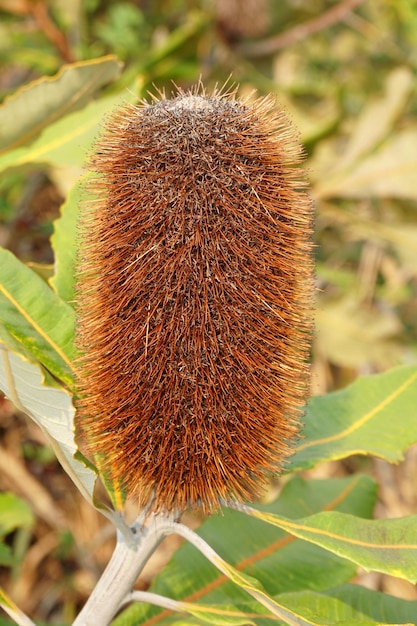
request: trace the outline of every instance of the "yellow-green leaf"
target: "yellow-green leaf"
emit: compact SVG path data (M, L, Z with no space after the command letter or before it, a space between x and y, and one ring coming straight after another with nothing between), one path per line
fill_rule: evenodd
M336 511L319 513L305 518L294 520L249 507L242 507L241 510L256 518L280 528L301 539L311 542L324 548L357 564L366 570L377 571L405 579L413 583L417 582L417 515L397 519L375 520L365 520L352 515Z
M340 459L355 454L371 454L392 462L402 461L404 451L413 443L417 441L417 366L398 366L382 374L362 377L343 390L311 399L305 417L304 437L291 460L290 471L312 468L321 461Z
M69 113L83 107L101 86L116 79L119 75L121 70L121 64L113 55L100 58L71 64L63 66L55 76L50 77L44 76L22 87L14 94L6 99L0 108L0 152L16 148L29 142L48 126Z
M45 385L40 367L11 351L5 346L0 343L0 389L19 410L27 414L46 434L57 456L64 468L86 498L92 501L96 476L95 472L76 458L77 448L74 438L74 409L71 396L65 389Z
M29 146L19 147L0 155L0 172L10 167L17 167L37 163L44 163L62 166L80 167L86 160L89 151L98 133L102 119L106 113L110 113L116 105L133 97L127 92L124 97L119 94L93 101L80 111L76 111L49 125Z
M385 369L399 362L400 350L398 343L398 337L403 329L397 317L391 310L381 310L376 307L364 306L351 292L340 298L321 303L316 312L316 328L317 334L316 343L321 354L326 356L332 363L342 366L357 369L366 364L371 363L379 365Z
M75 320L75 311L57 295L39 276L20 261L8 250L0 249L0 322L15 341L19 341L28 352L58 378L70 386L73 382L72 362L75 355L73 344L73 339Z
M394 597L388 594L369 590L357 584L340 586L325 593L320 593L309 591L304 591L279 595L277 599L287 607L296 607L305 615L312 614L319 617L319 623L334 626L355 626L367 624L382 626L386 624L402 624L406 626L413 626L417 612L417 602Z
M97 477L96 469L80 454L75 441L74 426L74 416L75 412L71 394L58 385L52 386L46 384L41 367L23 356L12 351L5 345L0 342L0 389L20 411L25 413L42 429L62 466L84 497L104 515L123 533L127 533L127 527L123 518L96 498L94 493Z
M389 135L396 120L403 112L414 86L414 78L413 73L407 66L399 66L387 75L383 95L366 103L356 122L346 148L334 163L335 170L344 171L359 161L359 159L366 155Z
M69 303L73 302L74 298L74 267L76 247L76 235L79 210L82 179L73 188L69 193L65 202L61 207L60 211L61 215L54 223L54 230L51 240L51 245L53 249L55 258L54 268L55 272L50 281L51 286L59 295L64 300Z

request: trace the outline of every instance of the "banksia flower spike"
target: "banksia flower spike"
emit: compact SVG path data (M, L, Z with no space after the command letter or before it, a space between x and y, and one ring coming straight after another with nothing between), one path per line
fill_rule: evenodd
M127 104L111 116L98 143L92 163L94 199L85 207L80 230L80 267L78 277L78 323L77 342L81 355L78 367L79 396L77 424L88 450L105 477L155 512L170 512L201 505L207 513L218 508L221 499L240 501L257 497L271 474L281 470L295 442L308 387L308 363L311 329L312 271L311 250L312 210L302 173L295 167L303 158L293 127L270 97L244 104L232 94L218 92L208 95L200 88L137 106Z

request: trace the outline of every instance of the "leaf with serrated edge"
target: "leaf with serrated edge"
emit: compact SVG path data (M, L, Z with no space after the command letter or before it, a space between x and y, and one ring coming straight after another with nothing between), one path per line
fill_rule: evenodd
M242 505L235 505L239 510L260 520L278 527L299 538L320 546L355 563L368 571L377 571L408 580L413 583L417 582L417 515L409 516L403 518L382 520L366 520L358 518L352 515L336 511L319 513L308 517L295 520L291 520L284 517L261 511Z
M40 78L22 87L14 94L6 98L0 109L0 152L12 149L25 144L34 138L45 128L65 115L84 106L95 92L103 85L114 80L119 76L122 64L113 56L106 56L101 58L64 65L55 76Z
M51 245L54 252L55 262L55 271L54 276L49 280L52 287L64 301L72 303L74 299L74 265L76 246L76 230L78 221L80 197L84 179L81 179L70 192L65 202L61 207L60 212L60 217L54 221L54 230L51 240Z
M413 443L417 441L417 366L399 366L381 374L361 377L343 390L310 399L305 417L304 438L298 446L288 468L292 472L314 467L319 462L344 458L356 454L371 454L394 463L402 460L404 451Z
M117 106L126 101L135 101L134 97L128 92L122 96L119 94L106 97L90 103L82 110L73 112L49 126L27 147L20 147L0 155L0 171L13 167L17 167L37 163L44 163L62 166L79 167L84 164L89 151L99 131L101 120Z
M67 304L36 274L18 259L9 250L0 249L0 321L8 333L53 374L69 386L73 384L72 364L75 354L73 343L75 316L74 310Z
M92 500L96 476L93 471L74 459L77 448L74 441L73 426L75 410L72 404L71 396L66 390L44 386L41 371L37 366L18 355L8 350L6 346L0 344L1 355L0 370L1 377L0 382L2 390L15 406L28 415L47 435L61 463L86 498Z
M85 498L114 523L116 527L125 529L125 524L117 513L98 504L94 495L94 490L97 477L91 466L83 463L79 460L79 454L74 438L74 415L75 411L70 394L62 388L51 387L44 384L40 368L20 355L10 351L6 345L0 343L0 388L3 392L16 407L27 415L40 427L47 437L60 463Z

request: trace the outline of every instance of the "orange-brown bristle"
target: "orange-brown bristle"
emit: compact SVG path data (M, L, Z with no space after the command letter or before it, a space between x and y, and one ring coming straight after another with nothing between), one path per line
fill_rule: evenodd
M201 89L140 106L126 105L110 118L96 148L93 167L96 173L92 187L95 198L86 209L81 223L77 345L82 355L78 367L79 399L77 422L90 452L106 478L119 483L144 506L152 500L152 511L178 511L201 504L207 512L218 508L220 499L245 500L257 496L271 473L281 470L296 437L308 386L308 357L311 329L312 270L311 251L312 210L299 169L293 167L302 159L293 128L282 111L275 111L272 99L261 99L250 105L218 92L208 96Z

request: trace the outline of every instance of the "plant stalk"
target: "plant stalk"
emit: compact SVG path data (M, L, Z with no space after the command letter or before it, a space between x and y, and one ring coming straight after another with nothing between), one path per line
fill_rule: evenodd
M74 622L72 626L108 626L130 592L139 574L164 537L169 534L172 521L170 517L159 515L153 515L148 517L145 524L141 517L130 527L131 536L129 541L117 530L117 543L111 559L88 600Z

